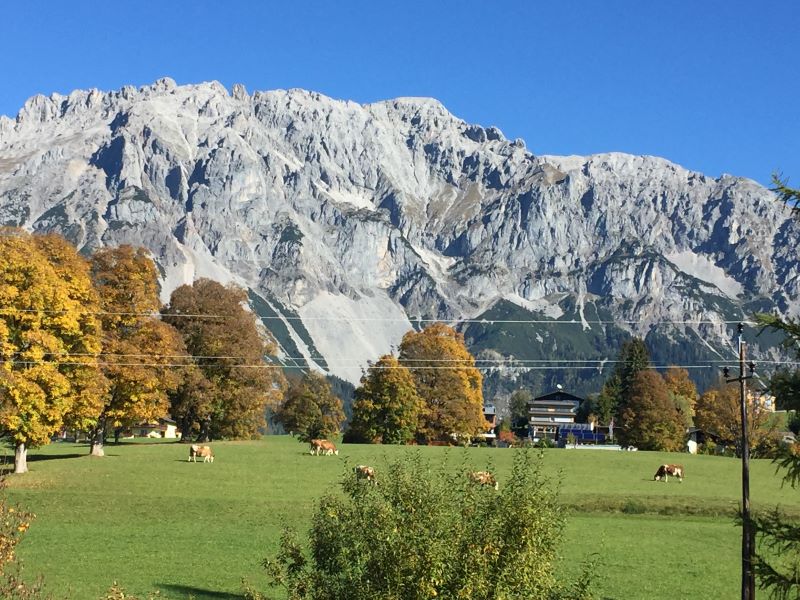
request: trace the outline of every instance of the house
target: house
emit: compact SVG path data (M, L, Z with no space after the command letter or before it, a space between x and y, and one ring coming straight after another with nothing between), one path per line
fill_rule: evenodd
M715 432L694 427L689 427L686 432L687 436L686 447L687 451L691 454L697 454L699 447L705 445L710 441L716 444L720 442L720 436Z
M575 414L583 399L563 391L559 384L556 391L535 398L528 402L529 424L531 434L534 439L543 439L558 440L560 429L575 424Z
M485 421L485 431L479 436L485 440L493 440L497 437L494 431L497 425L497 415L495 406L491 404L484 404L483 409L483 413Z
M776 400L775 396L764 392L748 389L746 393L748 402L750 404L759 406L760 408L769 412L776 412Z
M142 423L132 428L132 432L135 437L164 438L171 439L175 439L180 437L175 420L167 418L161 418L156 422L150 422Z

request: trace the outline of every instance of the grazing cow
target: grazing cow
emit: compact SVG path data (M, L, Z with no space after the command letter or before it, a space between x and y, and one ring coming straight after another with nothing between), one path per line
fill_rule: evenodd
M668 477L671 476L678 478L679 482L682 482L685 473L683 465L673 464L662 464L658 469L654 476L654 481L661 481L668 482Z
M492 486L495 490L499 490L499 484L492 473L487 471L479 471L475 472L469 472L468 477L471 481L477 484L484 486Z
M316 439L311 439L310 442L310 455L316 455L321 454L322 449L321 444L322 446L322 440Z
M359 465L354 468L356 479L361 480L365 480L373 484L377 485L374 468L369 466L363 465Z
M332 442L322 439L312 439L310 442L310 454L315 455L338 455L338 450Z
M214 455L211 446L192 444L189 450L189 461L197 462L196 458L199 457L203 458L203 463L207 462L214 463Z
M322 444L321 446L323 451L325 455L329 456L330 455L338 455L339 452L335 445L331 441L325 440L321 440Z

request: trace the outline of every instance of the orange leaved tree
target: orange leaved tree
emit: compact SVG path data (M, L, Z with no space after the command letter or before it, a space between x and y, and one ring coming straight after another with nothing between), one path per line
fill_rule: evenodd
M419 332L412 331L405 334L400 345L399 360L412 374L418 394L426 405L422 412L418 432L421 438L429 440L443 439L451 436L466 437L476 435L487 428L483 413L482 377L475 365L475 360L466 347L463 335L443 323L436 323Z
M181 357L186 353L178 331L159 319L160 300L156 267L145 249L128 246L98 250L92 257L92 277L101 299L103 331L103 352L102 369L109 382L109 389L99 410L95 414L91 448L91 455L102 456L105 437L110 427L118 431L121 427L143 421L150 421L166 415L169 409L169 392L176 389L181 379Z

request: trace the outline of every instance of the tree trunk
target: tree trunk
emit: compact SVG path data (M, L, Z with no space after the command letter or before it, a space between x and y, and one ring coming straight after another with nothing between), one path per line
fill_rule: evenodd
M114 431L114 442L115 444L119 444L119 442L122 430L122 427L116 427Z
M103 448L105 436L105 419L101 418L92 432L90 455L100 457L104 456L104 450Z
M181 420L181 441L187 442L191 440L192 420L188 417L183 417Z
M198 437L198 442L210 442L210 429L211 419L209 418L204 420Z
M27 449L24 443L18 443L15 450L15 467L14 472L19 474L28 472L27 461Z

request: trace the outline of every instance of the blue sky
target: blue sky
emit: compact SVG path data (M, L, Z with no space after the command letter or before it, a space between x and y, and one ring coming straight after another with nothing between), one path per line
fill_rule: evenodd
M82 88L116 89L126 84L142 85L166 75L183 84L216 79L229 87L239 81L250 90L301 87L339 98L367 102L401 96L430 96L441 100L452 113L469 122L497 126L510 138L521 137L536 154L587 154L612 150L660 156L715 177L724 171L768 183L771 172L778 170L800 185L800 2L793 0L746 2L736 0L645 2L639 0L529 1L479 0L262 2L193 0L79 1L10 0L0 4L0 114L14 116L29 96Z

